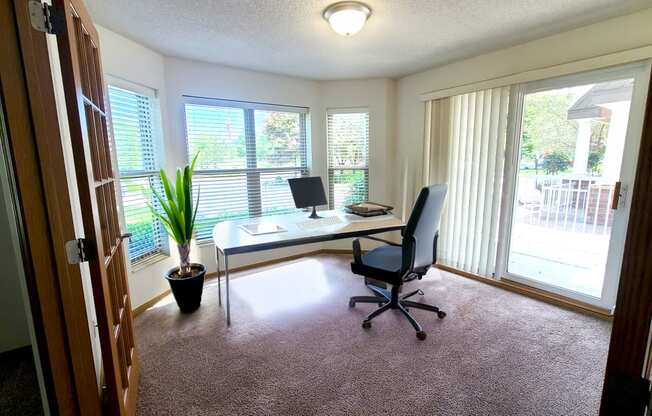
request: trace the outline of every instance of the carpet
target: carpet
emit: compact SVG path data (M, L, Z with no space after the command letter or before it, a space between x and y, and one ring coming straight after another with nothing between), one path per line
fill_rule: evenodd
M361 320L377 306L360 304L351 310L348 306L349 296L369 294L361 279L351 274L347 256L319 255L233 274L231 298L232 326L226 329L224 308L217 305L217 280L207 280L201 308L192 314L181 314L169 296L137 318L135 326L141 369L137 415L560 415L597 415L610 334L610 323L433 268L422 281L409 282L404 289L423 288L425 296L413 300L439 305L448 315L443 321L427 311L411 310L429 336L425 341L418 341L410 324L396 311L389 311L374 320L371 330L361 329Z
M23 416L40 415L44 415L41 399L37 376L31 346L28 346L6 352L0 353L0 416L14 416L19 415Z

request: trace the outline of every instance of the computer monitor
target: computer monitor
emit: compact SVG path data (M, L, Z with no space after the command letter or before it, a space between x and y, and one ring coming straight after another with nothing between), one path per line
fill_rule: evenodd
M327 201L322 182L321 177L316 176L310 177L292 178L288 180L296 208L301 208L312 207L312 212L309 218L320 218L316 212L316 206L327 204Z

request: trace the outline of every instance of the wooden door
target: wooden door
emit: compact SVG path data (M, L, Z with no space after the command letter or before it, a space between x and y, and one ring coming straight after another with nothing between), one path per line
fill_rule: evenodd
M115 179L111 156L114 146L107 130L107 108L97 32L84 5L81 0L54 0L54 6L65 11L66 30L58 38L59 50L75 164L88 255L101 344L103 368L106 390L106 402L110 415L134 415L138 384L139 366L134 343L132 313L125 261L125 252L118 220L115 191L119 185Z

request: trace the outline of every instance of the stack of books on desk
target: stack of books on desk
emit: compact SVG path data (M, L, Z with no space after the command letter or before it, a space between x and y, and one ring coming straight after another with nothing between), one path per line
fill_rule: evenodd
M345 208L346 211L353 214L365 217L368 217L380 215L384 215L390 212L394 208L387 205L371 202L357 203L359 204L347 205Z

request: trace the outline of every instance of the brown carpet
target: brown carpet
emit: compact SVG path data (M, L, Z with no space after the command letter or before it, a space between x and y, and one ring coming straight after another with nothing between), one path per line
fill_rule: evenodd
M138 415L593 415L597 414L610 331L610 323L434 269L423 280L410 283L406 289L419 286L427 293L420 300L436 304L449 314L443 321L424 311L412 310L428 334L427 341L418 341L410 324L396 311L390 311L375 319L370 330L361 329L361 319L376 306L361 304L349 310L348 296L368 294L360 279L350 274L347 257L323 255L287 262L275 266L241 273L232 282L232 327L225 328L225 309L218 307L216 280L207 282L201 308L193 314L182 315L169 297L136 320L136 333L142 369Z

